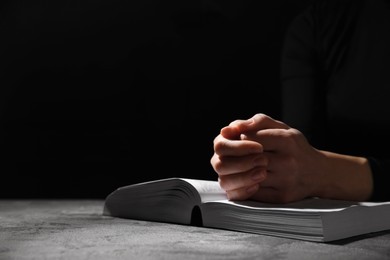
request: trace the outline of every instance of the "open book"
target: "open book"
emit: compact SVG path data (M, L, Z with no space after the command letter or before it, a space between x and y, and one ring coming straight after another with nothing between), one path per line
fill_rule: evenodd
M120 187L107 196L104 206L103 215L124 218L199 226L275 236L321 242L326 242L378 231L390 229L390 202L378 203L329 200L314 198L286 204L271 204L252 201L229 201L217 181L200 180L181 178L169 178Z

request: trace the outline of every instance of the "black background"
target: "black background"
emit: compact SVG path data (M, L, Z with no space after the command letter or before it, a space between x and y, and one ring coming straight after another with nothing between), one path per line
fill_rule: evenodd
M280 116L280 92L279 73L280 53L284 33L291 19L311 1L282 0L272 1L238 0L170 1L68 0L48 1L13 0L2 1L0 15L0 105L1 184L0 197L103 198L116 187L142 181L175 176L208 179L217 179L211 167L212 141L221 128L237 118L245 119L260 111L276 118Z

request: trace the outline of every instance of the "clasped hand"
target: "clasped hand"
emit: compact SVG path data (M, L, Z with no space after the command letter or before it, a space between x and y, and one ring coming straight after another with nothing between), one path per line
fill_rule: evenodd
M222 129L220 133L214 140L214 153L211 159L211 164L218 175L219 184L226 192L229 200L243 200L250 199L267 202L278 203L286 203L317 195L321 186L322 173L317 170L323 162L324 157L322 153L310 145L304 135L299 131L264 114L257 114L250 119L246 120L237 120Z

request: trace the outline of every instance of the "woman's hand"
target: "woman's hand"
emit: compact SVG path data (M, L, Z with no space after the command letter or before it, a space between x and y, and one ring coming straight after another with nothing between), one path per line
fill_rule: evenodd
M249 120L237 120L221 130L220 134L214 139L214 154L211 159L211 163L218 176L220 186L226 191L229 200L241 200L250 199L267 202L278 203L285 203L303 199L309 197L321 197L330 198L364 200L368 198L372 189L371 171L365 158L342 155L318 150L311 146L303 134L297 130L264 114L257 114Z

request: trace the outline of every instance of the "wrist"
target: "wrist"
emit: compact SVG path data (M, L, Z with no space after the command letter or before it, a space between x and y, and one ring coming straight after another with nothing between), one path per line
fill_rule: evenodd
M321 158L319 166L317 188L315 192L315 196L324 198L359 201L367 201L371 196L373 188L373 183L371 170L367 158L334 153L326 151L319 151Z

